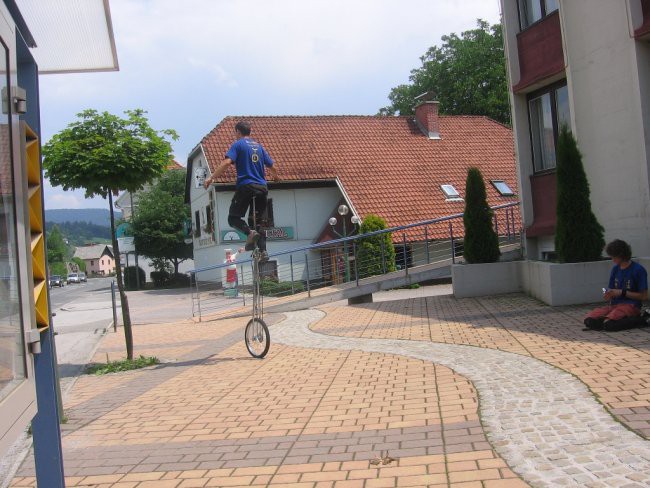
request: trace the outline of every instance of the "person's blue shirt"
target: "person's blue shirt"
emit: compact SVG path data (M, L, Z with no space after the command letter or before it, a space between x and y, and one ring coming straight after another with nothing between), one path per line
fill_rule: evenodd
M642 292L648 289L647 272L643 266L636 262L632 261L626 269L622 269L619 265L614 266L611 272L609 283L609 289L624 289L630 292ZM612 304L620 304L627 303L632 304L641 309L642 304L641 301L628 298L616 298L612 300Z
M254 140L248 137L244 137L232 144L225 157L231 159L236 167L237 177L236 187L244 185L251 184L266 185L265 168L273 166L273 161L261 144Z

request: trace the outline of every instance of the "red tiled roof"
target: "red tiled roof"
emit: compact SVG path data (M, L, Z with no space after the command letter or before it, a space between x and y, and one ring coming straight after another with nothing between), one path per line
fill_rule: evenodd
M184 170L187 169L175 160L171 160L173 161L165 168L168 170Z
M485 178L490 206L517 201L517 197L502 197L491 184L489 180L504 180L518 194L513 136L510 129L490 119L480 116L440 116L441 140L429 140L417 126L411 116L255 116L251 117L225 117L201 142L211 171L222 161L227 150L235 139L234 125L240 120L250 120L253 129L252 136L262 144L276 162L282 180L318 180L339 178L353 206L362 219L367 214L376 214L384 218L391 227L463 212L464 202L447 202L440 185L453 184L463 197L467 170L473 166L480 168ZM235 178L234 169L228 169L219 182L232 183Z

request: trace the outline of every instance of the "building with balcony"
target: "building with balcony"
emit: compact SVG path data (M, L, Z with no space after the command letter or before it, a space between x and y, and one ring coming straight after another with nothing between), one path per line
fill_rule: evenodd
M268 116L244 117L252 123L252 137L262 143L277 163L281 181L269 183L268 249L271 253L332 240L344 231L337 209L343 203L351 210L346 219L346 229L353 229L352 216L362 220L369 214L379 215L392 227L464 212L465 183L468 169L477 166L484 174L490 206L518 201L512 133L508 127L482 116L446 116L438 114L438 101L423 101L416 107L415 116ZM194 258L197 269L222 262L227 248L238 249L246 238L228 226L228 210L234 191L235 172L230 169L207 191L201 183L222 161L235 136L234 127L242 117L225 117L196 147L188 157L185 200L192 205ZM398 266L409 265L418 255L426 253L423 236L410 236L408 244L396 246ZM310 276L327 275L340 264L335 251L324 249L309 257L322 266L312 268ZM449 239L449 226L431 227L430 239ZM499 225L518 229L518 212L503 218ZM303 264L297 263L294 279L307 279ZM338 218L335 232L328 223L331 217ZM462 237L463 228L455 228L457 237Z
M607 240L621 238L630 242L636 255L650 256L650 0L501 0L505 45L509 71L515 143L527 256L531 259L552 259L554 255L554 239L556 219L556 144L560 127L567 124L578 141L590 185L593 210L605 230Z

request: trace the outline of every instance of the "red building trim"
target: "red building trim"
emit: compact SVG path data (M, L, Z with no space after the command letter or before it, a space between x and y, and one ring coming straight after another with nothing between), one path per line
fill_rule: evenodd
M635 31L635 38L650 38L650 0L641 0L642 11L643 15L643 22L641 26Z
M565 68L559 12L556 11L518 34L517 38L520 72L520 81L513 88L514 92L520 92L547 79L552 78L563 72Z
M550 236L555 234L556 224L557 196L557 185L556 172L530 176L533 205L534 220L533 224L526 229L526 237Z

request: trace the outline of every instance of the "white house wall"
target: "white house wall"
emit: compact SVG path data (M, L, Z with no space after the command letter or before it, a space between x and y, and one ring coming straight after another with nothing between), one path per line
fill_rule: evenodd
M290 227L294 229L294 238L290 240L269 240L266 245L269 253L311 245L321 232L342 197L341 193L337 187L324 187L320 188L280 190L271 190L268 197L273 200L275 227ZM209 189L215 192L215 242L206 242L207 235L202 231L201 238L194 238L194 266L198 269L224 262L226 249L236 250L245 244L241 242L219 242L222 232L231 229L228 223L228 211L234 192ZM210 202L208 192L202 188L196 189L192 178L190 197L193 223L196 209L201 212L203 223L205 218L205 208ZM310 279L315 279L321 275L320 252L309 252ZM306 275L304 260L304 253L294 256L294 280L306 280ZM280 281L290 281L289 256L283 256L277 261ZM221 281L223 272L219 269L200 273L198 277L200 281ZM193 168L197 167L200 160L203 165L204 157L200 156L194 160ZM245 275L244 280L250 279L250 275ZM246 258L251 254L245 253Z

